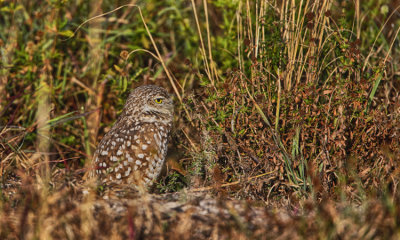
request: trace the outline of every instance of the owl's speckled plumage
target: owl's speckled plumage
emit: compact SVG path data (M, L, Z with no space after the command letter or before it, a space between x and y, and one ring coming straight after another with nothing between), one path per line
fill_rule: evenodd
M136 88L132 91L129 96L122 112L118 119L107 134L103 137L96 150L93 157L94 169L91 176L96 175L102 184L114 184L142 185L146 187L151 187L160 174L166 158L168 136L171 128L173 117L173 101L171 97L165 89L154 85L147 85Z

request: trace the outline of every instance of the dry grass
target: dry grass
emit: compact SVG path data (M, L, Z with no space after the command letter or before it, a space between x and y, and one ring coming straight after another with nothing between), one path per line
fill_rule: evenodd
M381 13L374 13L374 0L350 3L330 1L194 1L152 1L139 5L134 1L120 6L105 0L84 2L60 1L39 2L25 1L0 1L1 20L0 32L0 126L0 239L272 239L397 239L400 226L399 190L400 122L400 89L398 69L398 27L395 10L381 15L387 5L380 4ZM149 83L163 86L175 93L178 101L167 172L153 194L128 192L105 201L94 180L85 178L95 144L115 119L130 88Z

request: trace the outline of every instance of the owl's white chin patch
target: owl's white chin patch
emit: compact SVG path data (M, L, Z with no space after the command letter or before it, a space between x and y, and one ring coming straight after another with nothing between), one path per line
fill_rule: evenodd
M150 123L157 122L168 123L172 121L172 112L167 109L159 108L155 108L147 105L143 107L142 111L143 113L154 112L155 112L160 114L165 117L160 117L153 115L145 115L141 117L141 121ZM135 116L136 118L138 117L136 116Z
M142 111L145 112L154 112L159 113L165 115L171 115L173 110L174 109L169 109L165 107L160 107L160 108L149 105L146 105L144 106Z

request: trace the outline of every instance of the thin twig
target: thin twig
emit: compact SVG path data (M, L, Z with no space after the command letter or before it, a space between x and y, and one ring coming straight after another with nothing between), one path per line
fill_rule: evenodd
M272 171L258 175L250 177L244 180L239 180L234 182L222 184L218 186L212 186L197 188L190 190L191 192L195 192L208 191L217 188L222 187L226 187L239 184L244 182L259 178L264 176L267 175L271 174L277 171L278 170L274 170Z
M156 52L158 59L162 65L165 72L181 104L182 102L182 97L181 97L170 73L161 55L155 42L147 25L144 19L141 9L138 5L134 4L125 4L110 11L93 17L86 20L77 27L72 36L64 40L67 40L75 36L76 33L82 26L91 21L110 14L115 12L123 8L128 7L136 7L138 10L142 21L147 33L154 48Z

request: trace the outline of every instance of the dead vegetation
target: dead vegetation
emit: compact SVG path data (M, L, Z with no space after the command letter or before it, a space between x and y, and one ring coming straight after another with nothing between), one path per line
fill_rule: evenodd
M350 3L346 1L199 1L151 1L138 7L133 1L127 5L117 5L104 0L83 2L61 1L0 1L0 50L1 55L0 74L0 239L305 239L397 239L400 226L399 188L400 136L400 96L397 10L391 10L396 1L388 4L373 0ZM152 194L131 193L105 200L97 186L82 179L89 166L94 146L116 118L131 87L149 83L162 85L177 95L176 116L170 149L168 170Z

